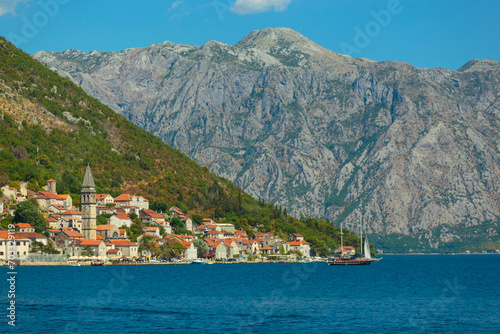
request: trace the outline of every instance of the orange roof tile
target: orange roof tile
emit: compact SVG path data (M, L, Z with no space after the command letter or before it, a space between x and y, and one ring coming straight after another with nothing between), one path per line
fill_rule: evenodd
M138 246L137 244L133 243L132 242L128 240L123 240L113 239L109 241L115 245L115 246L122 247Z
M81 240L75 240L75 244L81 246L99 246L102 242L101 240L83 239Z
M76 211L76 210L71 209L61 213L61 215L80 215L83 214L79 211Z
M116 227L115 226L115 225L106 224L104 225L97 225L96 228L97 231L108 231Z
M18 223L14 225L17 227L20 228L35 228L28 223Z
M121 220L129 220L131 219L128 214L122 213L115 213L114 216Z
M132 200L132 196L128 194L122 194L120 195L114 199L116 201L114 202L130 201Z
M107 197L111 195L109 194L96 194L96 199L101 199L99 200L104 199Z
M37 193L37 199L50 199L63 200L61 197L50 192L42 191L41 191Z

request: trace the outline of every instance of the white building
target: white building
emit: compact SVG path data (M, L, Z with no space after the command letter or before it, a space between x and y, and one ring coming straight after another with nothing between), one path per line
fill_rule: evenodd
M117 213L110 217L110 224L113 225L114 225L119 228L124 225L128 227L129 227L132 225L132 221L130 217L127 214Z
M149 208L149 201L143 197L142 196L138 196L126 194L122 194L117 197L114 200L117 206L123 207L124 206L134 206L138 207L143 210L148 210Z

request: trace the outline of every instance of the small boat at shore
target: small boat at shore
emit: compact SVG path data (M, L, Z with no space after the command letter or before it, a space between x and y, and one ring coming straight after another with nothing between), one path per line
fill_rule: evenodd
M192 264L203 265L207 264L202 260L192 260Z
M95 262L91 262L91 266L105 266L105 263L102 261L93 261Z

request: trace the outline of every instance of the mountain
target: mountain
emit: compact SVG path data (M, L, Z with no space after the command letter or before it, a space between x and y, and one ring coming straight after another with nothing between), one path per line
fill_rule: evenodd
M488 248L499 248L500 208L500 83L499 63L491 60L472 60L456 72L440 68L420 69L405 63L391 61L379 62L349 57L327 50L291 29L268 29L252 32L234 46L212 41L200 47L167 42L118 52L38 52L33 57L78 84L91 95L218 175L227 178L252 195L285 207L295 216L321 217L354 229L362 222L381 248L399 251L455 250L459 247L480 244Z
M206 216L234 224L237 229L245 229L250 236L256 231L274 231L287 241L290 233L301 233L311 244L311 249L322 254L326 254L336 249L340 238L340 230L328 222L310 218L299 220L287 215L286 210L253 198L242 191L229 181L210 173L206 167L201 167L178 150L171 148L153 135L141 129L85 93L80 87L50 70L0 36L0 184L19 188L19 181L28 181L28 188L37 192L51 179L56 179L58 193L70 193L74 204L78 206L86 165L90 164L98 193L109 193L115 196L123 192L146 196L153 209L164 212L173 205L192 215L195 222ZM349 231L344 238L347 245L357 245L357 237ZM2 224L9 222L7 217Z

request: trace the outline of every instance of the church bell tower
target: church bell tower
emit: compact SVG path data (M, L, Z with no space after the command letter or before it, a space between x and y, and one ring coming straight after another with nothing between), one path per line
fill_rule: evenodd
M82 221L82 232L84 239L96 240L96 191L94 182L91 171L90 166L87 166L81 192L81 199Z

